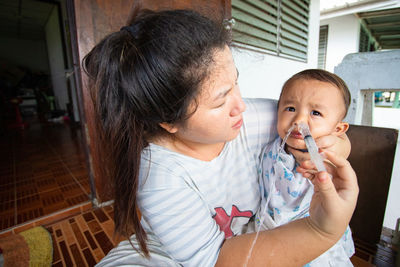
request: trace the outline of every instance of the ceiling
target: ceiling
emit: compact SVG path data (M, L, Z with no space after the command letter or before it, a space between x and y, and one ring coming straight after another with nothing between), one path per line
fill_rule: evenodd
M53 1L47 0L0 0L0 36L10 38L34 40L43 40L45 35L44 28L52 11L56 6Z
M44 28L48 20L53 8L57 5L55 0L0 0L0 36L12 38L34 40L44 40ZM393 8L384 10L364 12L357 13L358 17L362 20L380 45L381 49L400 49L400 8ZM353 1L357 3L368 2L366 1ZM348 6L349 0L345 1ZM333 2L329 1L332 6Z
M400 8L395 8L391 9L357 13L358 16L369 30L378 43L381 49L400 49Z
M378 49L400 49L400 0L320 0L320 20L339 17L352 14L358 17L367 30L378 43Z

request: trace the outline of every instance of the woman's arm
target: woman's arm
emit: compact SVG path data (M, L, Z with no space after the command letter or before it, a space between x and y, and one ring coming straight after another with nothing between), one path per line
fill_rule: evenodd
M354 211L358 194L357 178L348 161L326 150L325 155L336 167L336 172L332 179L326 172L320 172L313 181L315 191L310 208L310 217L294 221L288 224L275 229L261 232L258 238L249 262L247 266L301 266L314 259L328 249L339 240L346 228ZM242 266L246 263L246 259L252 243L255 237L255 233L239 236L226 240L220 251L217 266ZM303 168L298 168L298 171L303 172L310 168L310 160L302 163Z
M301 266L313 260L336 243L344 231L337 236L329 236L322 233L312 225L309 218L304 218L279 227L272 230L264 231L260 233L257 240L249 260L247 266ZM256 234L245 234L225 241L220 253L216 266L245 266L249 251Z

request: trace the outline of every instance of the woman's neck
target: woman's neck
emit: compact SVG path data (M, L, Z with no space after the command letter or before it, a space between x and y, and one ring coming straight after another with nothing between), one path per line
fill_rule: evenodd
M170 150L190 157L204 161L210 161L216 158L222 151L224 147L225 143L207 144L198 143L192 142L186 142L182 140L179 140L164 136L164 137L151 140L150 142L155 144L166 148Z

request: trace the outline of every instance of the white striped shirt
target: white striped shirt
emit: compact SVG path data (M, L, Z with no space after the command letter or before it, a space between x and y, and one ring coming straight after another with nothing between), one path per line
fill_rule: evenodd
M141 223L147 233L156 244L157 249L149 247L151 252L158 253L153 262L149 261L147 266L170 265L167 261L156 261L160 250L176 264L186 266L214 266L218 258L220 248L225 238L246 232L249 220L258 210L260 203L260 188L257 171L262 148L277 137L276 124L276 101L267 99L245 99L247 108L243 116L243 124L238 137L231 141L226 143L220 155L211 161L206 162L183 155L154 144L145 149L142 155L138 201L142 217ZM126 255L126 250L122 249L126 242L113 250L104 262L111 262L112 257L114 264L116 259L123 258L123 265L136 265L138 261L137 255L132 248L131 256Z

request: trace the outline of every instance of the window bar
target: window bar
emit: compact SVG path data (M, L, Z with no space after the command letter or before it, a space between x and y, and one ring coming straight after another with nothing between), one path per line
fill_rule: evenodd
M277 52L276 50L278 57L280 54L280 48L281 30L281 25L282 21L281 14L281 0L278 0L277 11L277 43L276 41L277 48Z

